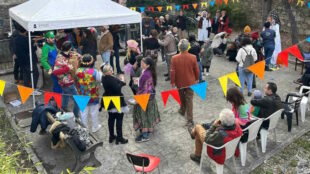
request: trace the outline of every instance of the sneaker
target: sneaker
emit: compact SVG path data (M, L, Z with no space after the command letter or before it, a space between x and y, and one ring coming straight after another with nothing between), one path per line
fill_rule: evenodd
M129 104L134 105L136 104L136 100L134 99L129 99L128 102Z
M32 94L33 95L38 96L43 94L37 90L34 90Z
M274 71L268 67L267 68L266 66L265 71Z
M166 77L168 77L170 75L167 73L163 75Z
M146 142L150 140L149 137L143 137L142 133L141 135L136 138L135 140L137 143Z
M190 159L196 162L200 163L201 157L194 154L190 154Z
M93 128L92 131L94 133L98 131L99 131L102 126L100 123L97 128Z
M252 92L248 92L248 96L249 98L252 94Z

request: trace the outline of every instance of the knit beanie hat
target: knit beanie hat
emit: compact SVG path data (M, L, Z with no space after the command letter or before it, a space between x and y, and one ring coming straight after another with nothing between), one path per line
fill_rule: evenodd
M255 90L254 93L254 99L262 99L262 92L259 90Z
M181 39L178 45L179 51L182 52L188 51L188 49L190 46L189 41L186 39Z
M55 38L55 35L53 31L49 31L45 34L45 38Z
M244 32L245 33L247 34L251 32L251 28L247 25L246 27L245 25Z

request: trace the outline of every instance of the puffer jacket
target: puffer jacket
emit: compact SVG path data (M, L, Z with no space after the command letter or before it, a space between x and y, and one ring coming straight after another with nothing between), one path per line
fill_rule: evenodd
M166 54L167 55L175 55L177 52L176 42L173 34L169 31L164 37L164 41L158 40L159 45L164 46Z

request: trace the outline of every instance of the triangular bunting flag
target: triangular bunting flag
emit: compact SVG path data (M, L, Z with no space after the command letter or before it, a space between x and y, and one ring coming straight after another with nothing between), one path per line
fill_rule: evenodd
M238 76L236 72L232 72L234 73L227 74L227 77L237 85L240 87L241 87L241 84Z
M3 93L5 88L5 84L6 82L2 80L0 80L0 96L3 96Z
M306 41L310 43L310 35L306 40ZM309 3L309 9L310 7L310 1Z
M160 13L162 10L162 6L158 6L157 8Z
M224 0L225 4L227 5L228 4L228 0Z
M135 95L134 98L136 101L141 107L145 112L148 104L148 103L150 95L151 94L142 94L140 95Z
M175 5L176 10L179 11L180 9L180 5Z
M112 101L112 102L117 110L118 110L120 114L121 112L121 107L120 100L120 96L112 96L110 97L103 97L104 106L106 111L107 111L111 101Z
M190 86L191 89L204 100L206 99L207 83L208 82L205 82L201 83Z
M297 0L297 7L299 4L302 8L304 4L304 0Z
M140 7L140 11L142 14L145 10L145 7Z
M310 9L310 0L307 4L309 9ZM309 42L310 42L310 41L309 40Z
M154 7L148 7L148 11L150 11L154 12Z
M21 99L23 105L24 104L32 93L33 93L34 90L35 89L26 87L18 85L17 86Z
M288 67L288 52L284 51L283 51L279 53L277 58L277 62L276 63L280 65L284 65L284 66Z
M177 89L176 89L174 90L173 90L161 92L162 97L164 105L165 107L167 103L167 101L168 99L171 94L173 98L181 105L181 103L179 93Z
M256 75L262 80L264 80L265 66L265 60L261 61L250 66L247 68L252 72L254 72L252 73Z
M222 88L224 94L226 97L227 91L227 86L228 78L226 74L225 76L223 76L218 79Z
M203 7L207 8L207 2L202 2L201 5L202 9Z
M196 3L192 4L193 8L196 9L198 5L199 4Z
M76 103L82 112L83 112L88 104L88 103L91 98L90 96L89 96L73 95L73 97Z
M223 4L222 3L222 0L216 0L216 4L219 5Z
M286 51L294 56L300 60L303 61L304 59L300 51L300 50L297 45L294 45L290 47L285 50Z
M183 10L185 10L185 9L189 10L189 4L184 4L183 6Z
M166 10L169 11L169 10L172 11L172 6L166 6Z
M46 106L48 102L49 102L52 97L53 97L59 109L60 107L61 109L62 104L61 106L62 102L62 95L58 93L50 92L45 92L44 95L44 103Z
M131 10L136 11L136 7L130 7Z
M215 4L215 1L212 0L210 3L210 5L212 8Z

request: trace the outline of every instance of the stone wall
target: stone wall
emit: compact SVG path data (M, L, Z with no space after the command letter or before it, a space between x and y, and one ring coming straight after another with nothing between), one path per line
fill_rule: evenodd
M302 7L298 6L297 8L296 3L296 1L290 5L293 7L292 10L296 20L298 27L300 36L301 35L305 35L309 36L310 34L310 11L307 7L307 3ZM249 19L251 26L262 28L262 5L261 0L243 0L244 5L245 9L249 11ZM290 32L290 27L291 25L289 21L289 17L287 12L281 0L273 0L272 3L272 10L276 9L279 14L281 22L281 31L284 32Z

